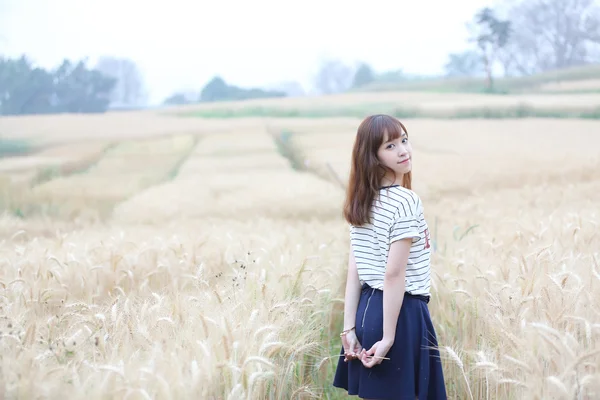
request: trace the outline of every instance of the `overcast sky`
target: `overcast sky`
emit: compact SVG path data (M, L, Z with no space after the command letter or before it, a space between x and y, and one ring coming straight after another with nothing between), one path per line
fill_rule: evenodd
M348 62L363 60L368 62L378 71L402 69L410 73L434 74L441 72L448 53L463 50L467 45L465 24L479 8L496 2L492 0L405 0L379 0L357 1L355 7L350 0L308 0L296 1L274 0L101 0L0 0L0 54L12 56L27 54L36 62L46 67L56 67L65 57L74 60L88 57L92 64L99 55L127 56L137 62L144 75L152 103L160 102L174 91L184 89L198 90L217 73L229 83L244 86L264 86L283 81L297 81L308 86L321 58L327 56L338 57Z

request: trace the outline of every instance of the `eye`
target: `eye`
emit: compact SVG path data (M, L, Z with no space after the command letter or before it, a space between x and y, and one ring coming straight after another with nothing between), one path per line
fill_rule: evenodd
M402 139L402 143L407 143L408 141L408 137L407 139L406 137Z
M390 149L394 146L396 146L392 143L391 143L387 145L386 148L386 149Z

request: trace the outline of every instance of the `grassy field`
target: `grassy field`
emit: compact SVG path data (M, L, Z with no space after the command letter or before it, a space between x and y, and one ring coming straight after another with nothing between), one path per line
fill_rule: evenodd
M234 110L246 107L241 103L174 109L161 113L137 112L87 116L50 116L0 119L0 130L8 140L25 140L44 150L0 160L1 203L4 213L0 219L0 391L2 398L147 398L265 399L346 398L330 385L338 356L349 233L340 213L353 136L361 117L182 118L177 114L215 108ZM423 199L434 242L432 315L442 349L448 391L451 399L592 399L600 396L600 209L599 121L552 118L504 119L412 119L405 121L415 150L414 188ZM346 109L363 103L374 107L403 99L441 109L471 104L471 95L391 94L376 96L351 95L301 100L251 102L261 107ZM600 97L567 97L529 96L545 107L597 107ZM489 106L500 108L514 100L509 97L490 100Z
M600 93L567 93L550 96L546 93L500 95L469 93L417 92L397 92L347 93L317 97L309 97L261 99L219 103L210 103L171 108L164 113L193 117L200 117L214 119L236 119L252 117L287 118L364 118L367 114L383 112L405 119L516 119L526 118L577 119L600 119Z
M555 92L553 93L600 93L598 82L600 78L600 63L590 65L552 70L527 76L513 77L493 76L494 90L497 93L523 94ZM454 93L458 92L469 93L481 93L487 91L487 83L485 77L476 78L468 77L458 77L454 78L432 78L412 80L397 82L375 82L360 89L362 91L396 91L439 92Z

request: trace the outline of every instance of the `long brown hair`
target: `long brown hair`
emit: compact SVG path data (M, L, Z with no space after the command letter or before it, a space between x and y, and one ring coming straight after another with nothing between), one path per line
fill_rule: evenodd
M408 134L404 125L394 117L379 114L367 117L361 123L358 128L352 153L351 169L346 194L343 214L346 221L355 226L360 226L369 222L372 203L379 191L385 167L379 164L377 153L379 148L383 142L386 132L388 136L388 140L397 139L404 133ZM402 186L411 190L411 171L403 175Z

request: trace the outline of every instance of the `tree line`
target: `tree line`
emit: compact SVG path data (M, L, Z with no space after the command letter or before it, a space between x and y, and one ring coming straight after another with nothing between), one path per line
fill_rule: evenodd
M579 66L600 62L600 5L595 0L508 0L495 8L487 7L478 11L467 25L470 36L467 51L450 54L445 65L445 77L485 77L488 90L494 91L494 75L523 76L561 68ZM45 69L35 65L25 57L11 59L0 56L0 115L13 115L59 113L98 113L113 109L141 108L146 106L147 96L141 72L131 59L104 56L91 68L84 59L76 62L65 60L55 69ZM337 59L327 59L321 63L312 81L317 94L335 94L377 83L397 82L426 78L406 74L401 70L376 73L368 63L347 64ZM163 101L165 105L287 96L303 94L296 83L274 89L244 88L227 83L221 76L215 76L198 92L188 93L176 92Z
M89 67L85 59L75 62L66 59L55 69L46 69L35 65L25 56L13 59L0 56L0 115L52 114L57 113L103 113L110 109L133 109L144 108L147 104L147 95L144 81L141 72L135 62L129 59L106 56L100 58L93 67ZM287 95L286 91L255 88L247 89L228 84L222 78L217 76L210 80L198 95L191 97L187 94L176 93L165 100L164 104L181 104L211 101L240 100L253 98L282 97Z
M207 83L199 93L176 93L165 100L165 105L179 105L210 101L246 100L246 99L284 97L292 95L303 95L303 91L293 84L287 85L282 84L280 89L267 90L256 88L243 88L226 83L221 76L216 76ZM364 62L354 66L345 64L339 60L333 59L327 59L322 62L314 82L319 94L330 94L342 92L352 88L357 88L372 82L376 79L376 75L370 66Z
M179 105L203 102L226 101L244 100L256 98L266 98L283 97L287 96L287 92L280 90L267 90L259 88L242 88L225 82L223 78L219 76L214 76L203 88L199 94L193 93L176 93L164 100L164 105Z
M0 56L0 115L52 114L57 113L102 113L111 108L135 108L143 106L145 97L144 86L139 69L132 60L109 57L102 57L94 68L90 68L85 60L73 61L66 59L55 69L46 69L35 65L25 56L13 59Z
M88 113L105 111L110 101L109 96L117 81L96 70L88 69L83 61L74 63L66 60L59 66L51 71L33 65L25 56L17 59L0 58L0 115L7 115L46 114L53 113Z

